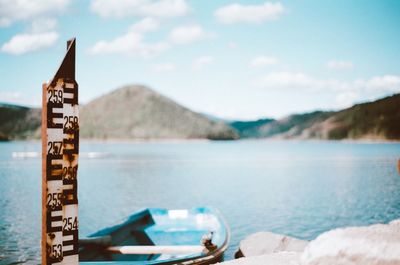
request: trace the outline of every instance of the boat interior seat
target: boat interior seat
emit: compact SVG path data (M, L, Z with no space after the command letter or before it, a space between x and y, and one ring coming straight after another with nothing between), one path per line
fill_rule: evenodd
M137 254L133 255L121 254L110 253L105 251L100 247L93 246L88 248L87 251L81 252L80 256L80 260L105 261L146 261L151 260L156 258L161 255L147 254L143 254L139 255ZM122 237L114 236L112 240L112 245L154 245L154 243L147 234L142 230L131 230L130 233L124 233L118 235L125 235ZM88 255L90 252L90 258Z
M150 240L156 245L201 245L201 240L203 236L209 232L206 230L180 230L162 231L154 229L150 227L145 231Z

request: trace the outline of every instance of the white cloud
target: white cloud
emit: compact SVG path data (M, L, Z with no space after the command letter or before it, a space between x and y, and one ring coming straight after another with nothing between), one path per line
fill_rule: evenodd
M377 76L370 79L366 82L365 86L370 90L379 90L384 89L382 90L387 90L390 92L400 92L400 76L398 75L386 75L382 76ZM362 84L362 80L357 81Z
M117 1L109 0L91 0L91 10L102 17L107 17L120 18L132 16L146 17L147 16L165 18L181 16L185 15L189 13L190 9L188 5L185 0L121 0Z
M92 47L88 50L91 54L110 53L118 53L132 55L137 55L145 57L153 56L162 52L168 49L169 45L164 42L150 43L146 43L144 40L143 35L135 32L129 32L126 34L121 36L114 39L110 41L105 41L103 40L98 42Z
M41 19L36 19L32 21L31 26L29 30L32 33L41 33L53 30L57 27L57 20L53 18L39 18Z
M157 73L166 72L170 72L175 70L175 64L171 63L162 63L154 65L153 64L152 71Z
M278 63L278 59L277 59L273 57L263 56L259 56L255 58L250 62L250 66L253 67L260 67L274 65Z
M400 75L391 75L377 76L367 79L357 79L350 81L345 81L334 79L319 79L300 72L270 72L259 80L258 84L264 87L271 88L299 88L299 87L312 89L314 91L317 89L327 89L339 91L360 89L369 90L383 90L389 92L396 92L400 91Z
M193 69L196 70L200 70L204 68L204 66L205 66L212 63L214 60L214 58L210 56L203 56L194 60L193 65Z
M211 35L205 31L201 26L197 25L190 25L186 26L182 26L174 28L170 33L169 36L170 41L177 44L185 44L195 42L206 38Z
M59 34L54 30L57 26L57 22L55 19L43 18L33 20L27 32L14 35L11 39L2 45L0 49L3 52L18 55L26 53L45 49L54 45L59 38Z
M317 85L318 81L307 75L303 73L281 72L271 72L260 79L258 83L261 86L269 88L281 87L281 88L289 87L287 88L294 87L313 87Z
M39 18L46 16L53 16L58 13L65 11L67 7L71 0L37 0L33 1L21 0L0 0L0 27L5 27L9 26L15 22L20 21L29 20Z
M154 31L158 29L160 24L159 25L159 21L153 18L147 17L134 24L130 27L130 31L138 32L143 33Z
M200 25L193 25L177 27L171 30L170 34L166 40L152 43L145 42L145 33L157 30L160 26L159 20L153 18L147 17L132 25L127 33L112 40L102 40L97 42L93 47L89 48L89 53L93 54L108 53L117 53L144 56L142 57L147 57L155 55L165 51L170 48L174 44L186 44L201 40L212 35L206 32Z
M12 37L9 41L2 45L1 50L6 53L15 54L17 55L26 53L41 50L50 47L55 44L59 37L58 33L54 31L39 33L26 33L18 34Z
M326 66L327 68L335 70L349 70L353 69L354 66L352 62L350 61L332 60L326 64Z
M400 75L389 75L377 76L366 79L361 79L363 78L348 81L344 81L335 79L321 79L313 77L304 73L299 72L295 73L291 72L271 72L259 79L256 83L258 86L269 89L292 89L296 91L300 91L306 93L323 92L336 94L337 107L342 107L349 106L362 97L370 96L371 98L381 96L392 93L400 93Z
M159 23L156 19L150 18L145 18L131 26L129 31L125 34L114 39L109 41L103 40L97 42L93 47L89 48L89 53L93 54L108 53L118 53L132 55L137 55L145 57L153 56L162 52L169 48L169 44L165 42L161 42L149 43L145 42L144 37L144 33L150 32L158 29Z
M0 27L6 27L11 25L16 22L23 21L27 21L31 22L30 26L23 32L15 35L9 40L1 45L0 50L3 52L17 55L40 50L53 46L59 38L59 35L55 29L57 25L57 20L53 17L66 10L71 0L37 0L33 1L23 0L0 0Z
M354 91L345 91L338 94L335 99L336 101L336 107L343 108L349 107L350 106L354 104L360 96L360 95L358 92Z
M270 2L266 2L259 5L250 5L232 4L224 6L216 10L214 15L220 23L230 24L243 22L250 23L261 23L265 21L272 20L277 20L285 12L285 8L282 4L278 2L274 3Z

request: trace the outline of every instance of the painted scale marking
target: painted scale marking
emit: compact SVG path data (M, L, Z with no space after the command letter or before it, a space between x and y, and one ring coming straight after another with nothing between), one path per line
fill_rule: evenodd
M47 118L46 130L47 142L46 167L46 243L46 263L51 264L55 263L60 264L78 264L78 209L77 186L78 155L79 153L79 129L78 86L75 80L71 80L60 78L54 83L49 83L46 90Z

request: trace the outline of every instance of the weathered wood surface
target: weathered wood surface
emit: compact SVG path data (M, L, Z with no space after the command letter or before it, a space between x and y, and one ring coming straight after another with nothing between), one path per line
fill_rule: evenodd
M67 42L67 52L60 67L54 77L49 83L43 84L42 143L42 264L78 264L78 213L77 180L79 145L79 119L78 96L78 86L75 80L75 39Z

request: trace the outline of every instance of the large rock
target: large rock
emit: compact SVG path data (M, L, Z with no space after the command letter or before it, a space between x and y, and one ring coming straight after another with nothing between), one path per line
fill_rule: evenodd
M301 254L300 252L290 252L282 251L284 252L275 253L264 255L258 256L246 257L225 262L221 263L224 265L258 265L262 264L281 265L300 265L299 261Z
M248 257L262 255L284 251L302 252L309 242L302 240L287 236L273 233L269 232L258 232L253 234L252 234L240 242L239 250L236 256L239 257L243 256Z
M394 226L396 226L400 228L400 219L396 219L398 220L394 220L389 223L389 225Z
M306 265L351 265L355 264L370 265L400 265L400 220L396 220L387 225L379 224L363 227L353 227L333 230L322 234L309 244L306 248L301 258L301 264Z

